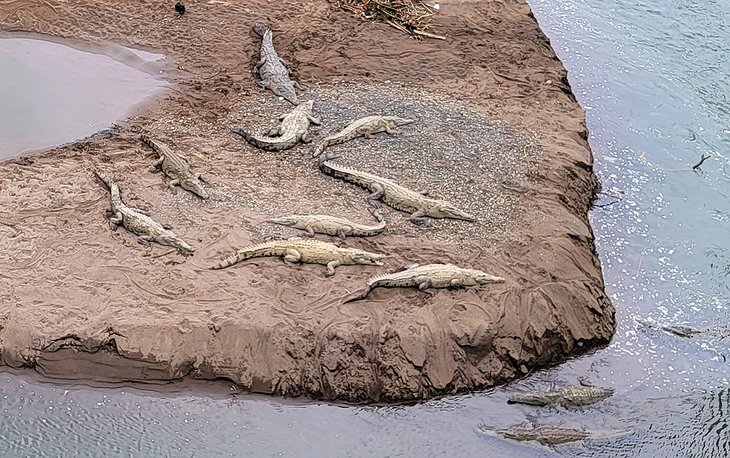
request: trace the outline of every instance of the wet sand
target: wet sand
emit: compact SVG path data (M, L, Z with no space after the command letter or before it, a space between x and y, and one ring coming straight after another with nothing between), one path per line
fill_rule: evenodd
M188 13L178 18L170 4L127 2L33 2L20 0L0 9L0 32L34 32L100 44L113 42L169 56L163 75L173 83L171 94L154 102L116 129L73 144L0 164L0 352L5 366L29 367L50 378L161 383L181 378L230 379L245 390L291 396L299 395L356 402L416 400L442 394L489 387L608 342L614 330L614 310L606 296L586 214L595 185L582 111L570 92L563 68L524 3L444 2L435 27L449 39L417 41L384 24L364 22L323 2L245 2L187 2ZM418 123L401 128L401 136L363 139L333 148L348 164L388 177L414 189L429 189L433 196L461 203L480 217L477 224L439 219L427 230L411 225L406 214L386 208L387 231L374 238L349 238L345 244L392 255L383 268L344 265L329 279L320 265L287 266L273 258L260 258L219 272L205 269L241 246L296 232L264 222L278 214L327 212L369 223L365 191L321 174L311 158L312 145L272 154L257 151L227 132L231 126L268 128L292 106L257 88L252 70L260 42L249 28L256 20L272 24L278 53L292 64L294 76L308 87L301 98L313 98L324 125L312 131L316 141L375 109L414 114ZM408 264L447 261L506 277L505 284L427 294L413 290L377 289L367 301L342 304L342 298L364 286L367 277ZM191 258L157 245L145 249L124 228L112 233L107 224L108 194L92 175L98 167L117 179L126 202L169 224L197 250ZM144 132L183 152L209 180L210 203L184 192L169 193L166 177L146 171L155 155L138 140Z

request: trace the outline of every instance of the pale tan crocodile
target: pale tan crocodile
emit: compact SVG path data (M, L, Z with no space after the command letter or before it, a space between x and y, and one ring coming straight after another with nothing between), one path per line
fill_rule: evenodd
M318 156L323 153L324 149L333 145L344 143L358 137L363 136L370 139L375 133L385 132L391 135L396 135L395 128L412 123L415 120L392 116L377 116L369 116L353 121L341 131L334 135L327 137L320 142L314 150L313 157Z
M293 147L299 142L307 143L312 142L308 136L308 131L310 123L315 124L321 124L320 120L313 116L313 101L308 101L300 104L290 112L280 117L281 121L280 125L270 130L267 136L259 136L250 134L242 129L238 128L232 128L231 132L241 136L247 141L256 147L268 151L278 151L288 149Z
M385 228L385 221L382 221L375 225L370 226L354 222L347 219L328 215L315 214L309 215L298 215L294 214L270 219L270 222L291 227L298 229L304 230L306 236L313 236L318 233L336 236L343 240L348 236L373 236L382 233Z
M138 242L147 245L154 242L176 248L193 253L194 249L173 232L169 230L169 226L161 224L155 221L145 212L136 208L129 207L122 202L119 188L113 180L103 173L99 171L95 171L96 175L106 186L110 192L111 198L111 207L113 215L109 220L110 226L113 231L120 225L138 236Z
M491 275L479 270L459 267L452 264L430 264L421 266L414 264L401 271L372 277L367 282L367 287L363 293L350 298L344 302L349 302L366 298L372 290L378 287L416 287L421 291L431 288L453 288L505 282L504 278Z
M173 151L166 145L145 135L141 135L140 140L148 145L158 154L159 158L150 168L151 173L161 169L163 173L172 179L168 185L174 193L176 191L175 185L179 185L184 189L193 193L204 199L208 199L209 195L203 187L201 183L206 181L201 174L194 171L191 166L187 158Z
M310 239L293 238L286 240L277 240L249 246L238 250L232 255L215 265L210 269L224 269L242 261L257 257L270 256L281 256L285 262L293 263L300 262L327 265L325 276L331 276L335 274L335 267L342 265L357 265L355 264L382 266L385 255L373 253L353 248L341 248L331 243Z

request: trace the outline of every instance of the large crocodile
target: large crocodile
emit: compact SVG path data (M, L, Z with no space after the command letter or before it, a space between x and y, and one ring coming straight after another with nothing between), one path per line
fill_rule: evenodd
M145 135L141 135L141 141L148 145L158 154L159 158L150 168L151 173L161 169L163 173L172 179L168 185L173 192L177 192L175 186L178 185L204 199L208 199L209 195L203 187L201 182L206 182L202 175L193 170L187 158L179 154L172 151L168 146Z
M410 220L415 224L429 225L430 220L426 217L459 219L469 221L476 220L473 216L463 211L446 201L426 197L426 192L416 192L385 178L333 163L332 160L340 156L329 155L323 152L319 160L319 167L325 174L351 182L371 191L373 193L367 198L370 205L376 209L380 208L380 200L398 210L411 213ZM382 222L382 216L377 212L373 214Z
M241 136L254 146L261 149L269 151L278 151L287 149L293 147L300 141L307 144L311 141L308 136L308 131L310 123L318 125L321 124L320 120L313 116L313 101L309 101L301 104L294 108L291 112L280 117L281 122L279 126L271 129L267 136L258 136L250 134L242 129L233 127L230 131Z
M333 145L344 143L358 137L363 136L368 139L374 134L382 132L386 132L391 135L396 135L394 128L412 123L412 119L401 118L396 116L368 116L352 122L341 131L334 135L326 137L317 146L314 151L313 156L318 156L323 153L324 149Z
M122 202L119 188L113 180L100 171L95 171L96 175L106 186L110 192L111 198L111 207L113 215L109 220L110 226L113 231L120 225L138 236L138 242L142 244L148 245L152 242L156 242L160 244L169 246L193 253L194 249L173 232L165 225L160 224L149 217L146 212L136 208L129 207Z
M270 222L291 227L298 229L304 230L306 236L313 236L318 233L336 236L343 240L348 236L372 236L381 233L385 228L385 221L381 221L378 225L369 226L351 221L343 218L327 215L314 214L312 215L298 215L294 214L270 219Z
M504 278L491 275L479 270L459 267L452 264L430 264L422 266L414 264L401 271L375 276L368 279L366 288L363 293L347 299L345 303L366 298L372 290L378 287L416 287L421 291L431 288L452 288L505 282Z
M331 243L310 239L293 238L286 240L277 240L249 246L238 250L232 255L220 262L210 269L223 269L245 260L257 257L268 256L282 256L285 262L293 263L300 262L327 265L325 276L331 276L335 274L335 268L340 265L371 265L382 266L385 255L373 253L353 248L341 248Z
M588 431L581 429L558 426L521 426L495 430L485 425L481 425L477 427L481 433L488 435L498 434L505 438L518 441L534 441L547 446L553 446L577 441L613 439L628 435L633 432L631 429L610 431Z
M260 24L253 25L253 31L263 38L260 50L260 60L256 63L255 68L261 78L257 85L262 89L269 89L275 94L282 97L286 100L295 105L299 105L299 100L294 89L302 89L298 82L291 80L287 63L278 56L273 46L272 36L272 32L267 26Z
M614 392L614 388L606 388L591 386L568 386L558 389L553 389L546 391L538 391L510 397L507 402L510 404L518 403L539 406L544 406L556 404L566 407L582 406L592 404L598 402L611 396Z

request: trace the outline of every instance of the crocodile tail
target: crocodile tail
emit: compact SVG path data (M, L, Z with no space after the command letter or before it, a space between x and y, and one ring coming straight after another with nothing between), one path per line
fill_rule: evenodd
M257 34L263 38L265 37L267 33L271 34L271 31L266 25L258 23L257 23L253 25L252 30Z
M96 175L109 190L111 190L114 185L114 183L111 178L106 175L102 172L95 170Z
M312 157L321 157L324 151L327 146L327 142L323 141L318 144L315 148L313 152Z
M241 257L239 255L240 251L237 252L230 256L224 259L214 266L209 269L213 270L217 270L226 268L231 266L241 261Z
M159 145L151 138L144 134L140 135L140 140L144 143L151 147L155 152L159 152Z
M259 148L263 148L263 145L259 142L257 138L240 128L231 128L230 131L235 134L239 135L245 139L249 143Z
M343 304L347 303L366 299L372 289L372 288L368 286L368 287L363 290L363 292L355 295L350 296L350 297L343 301Z

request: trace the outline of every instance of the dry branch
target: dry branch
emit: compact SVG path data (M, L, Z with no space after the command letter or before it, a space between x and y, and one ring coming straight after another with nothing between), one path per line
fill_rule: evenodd
M415 37L425 37L444 40L445 36L432 33L427 31L435 14L435 10L423 2L410 0L329 0L334 7L353 13L366 20L375 20L384 22Z

